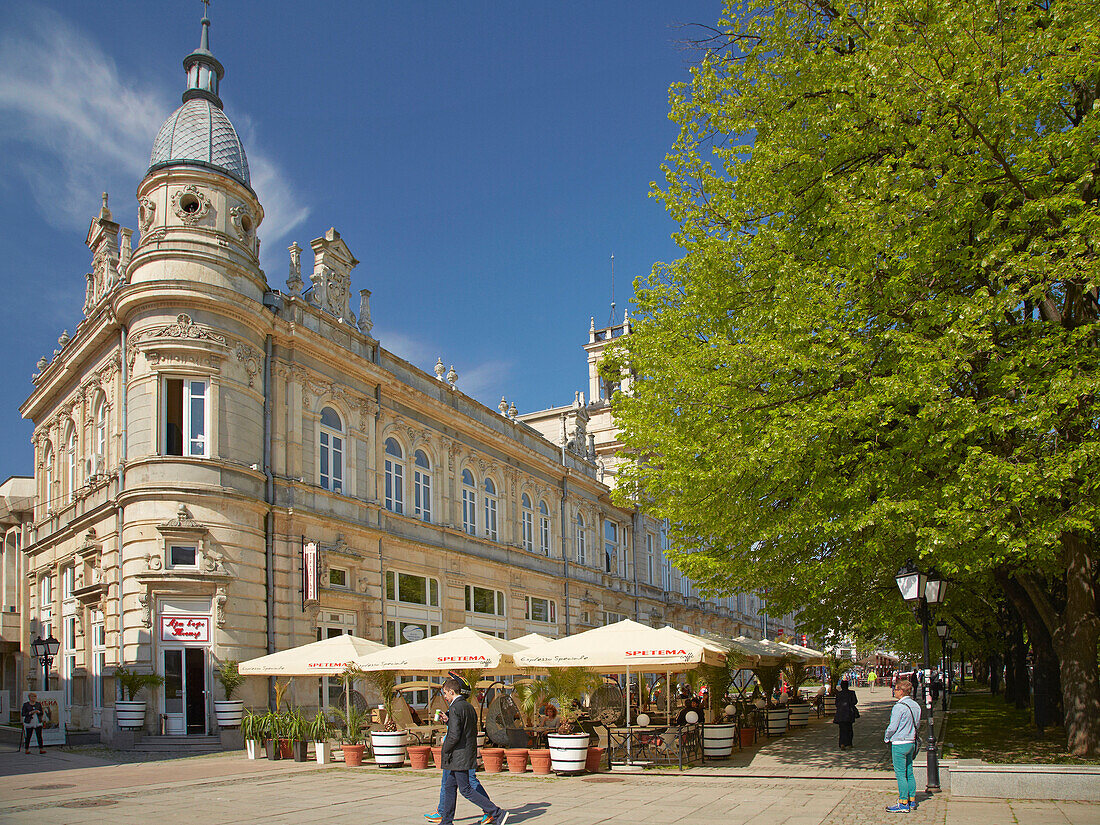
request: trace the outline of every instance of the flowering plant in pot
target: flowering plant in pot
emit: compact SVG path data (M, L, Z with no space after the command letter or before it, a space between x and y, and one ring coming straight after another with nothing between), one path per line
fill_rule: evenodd
M245 677L239 673L239 662L235 660L227 660L220 663L214 672L215 677L223 689L224 700L214 700L215 714L219 727L235 727L241 724L244 705L243 700L233 700L233 694L243 684Z

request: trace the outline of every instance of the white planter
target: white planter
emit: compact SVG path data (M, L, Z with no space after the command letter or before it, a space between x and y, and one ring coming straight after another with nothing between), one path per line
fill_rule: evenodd
M830 719L835 715L836 709L836 702L835 695L829 694L824 697L823 713L824 717Z
M316 760L318 764L328 764L334 762L331 745L328 741L321 742L314 742Z
M119 727L125 729L140 729L145 727L145 718L146 704L145 700L137 701L116 700L115 705L116 720Z
M549 734L547 738L551 755L551 766L553 771L568 773L584 772L589 744L589 733L580 734Z
M220 727L240 727L244 709L244 704L243 700L215 700L214 704L217 723Z
M732 753L737 727L733 724L715 724L703 726L703 737L704 755L706 759L721 759L728 758Z
M266 758L266 752L262 742L258 740L245 740L246 755L249 760L253 760L261 758Z
M376 764L383 767L397 767L403 765L405 758L408 736L408 732L403 730L394 732L378 731L371 731L372 748Z
M808 725L810 711L811 705L802 703L800 704L792 704L788 705L789 716L788 725L791 727L804 727Z
M767 726L767 734L769 737L781 735L786 732L789 716L789 710L786 706L782 708L774 708L766 710Z

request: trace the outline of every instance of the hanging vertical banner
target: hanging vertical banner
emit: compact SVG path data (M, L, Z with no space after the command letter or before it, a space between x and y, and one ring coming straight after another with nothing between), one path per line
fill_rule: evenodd
M302 557L302 609L304 610L306 601L318 600L318 552L316 542L306 542L303 536Z

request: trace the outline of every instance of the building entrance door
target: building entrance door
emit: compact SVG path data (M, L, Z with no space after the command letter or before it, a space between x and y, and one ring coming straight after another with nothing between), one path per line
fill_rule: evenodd
M206 686L205 647L166 648L163 652L163 663L166 733L170 735L206 734Z

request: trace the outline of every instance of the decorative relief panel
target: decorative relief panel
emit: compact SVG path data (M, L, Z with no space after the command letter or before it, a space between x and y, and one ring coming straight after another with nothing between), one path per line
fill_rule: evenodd
M176 191L173 195L171 201L173 210L177 217L187 225L192 226L198 223L211 212L212 207L209 199L203 191L195 184L191 184Z

